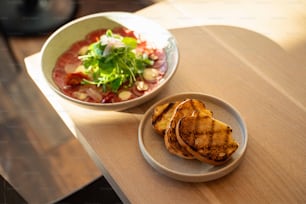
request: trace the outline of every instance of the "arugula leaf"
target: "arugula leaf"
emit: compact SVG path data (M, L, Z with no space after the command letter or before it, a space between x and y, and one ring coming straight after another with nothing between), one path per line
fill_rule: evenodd
M127 46L134 49L137 47L137 40L133 38L129 37L124 37L122 40L123 43Z
M117 34L113 34L111 30L107 30L105 35L100 36L100 41L93 43L90 45L86 54L79 57L82 61L85 68L87 74L91 76L91 80L84 79L82 83L85 84L93 84L97 86L102 86L104 92L109 91L117 92L120 87L124 84L128 83L127 86L132 86L135 81L137 76L143 73L144 68L149 65L153 65L153 61L148 58L148 56L142 53L136 53L137 43L137 39L130 37L124 37Z

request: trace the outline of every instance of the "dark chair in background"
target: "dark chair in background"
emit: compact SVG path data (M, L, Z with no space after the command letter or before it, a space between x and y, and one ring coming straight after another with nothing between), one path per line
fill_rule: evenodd
M55 203L58 204L66 204L89 203L110 204L119 204L123 202L120 199L111 187L104 177L99 178L83 188L68 196Z
M15 204L13 203L23 204L27 203L21 195L13 188L11 184L9 184L7 180L1 175L0 176L0 203L3 204Z
M0 23L3 30L7 35L14 35L18 36L31 35L41 35L54 29L67 22L72 19L75 15L77 8L77 4L75 0L13 0L0 0Z

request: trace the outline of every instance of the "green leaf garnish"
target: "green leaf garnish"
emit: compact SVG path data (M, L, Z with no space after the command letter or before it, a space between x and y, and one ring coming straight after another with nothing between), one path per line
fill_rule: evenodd
M86 54L78 57L82 60L87 75L88 74L92 80L84 79L82 83L85 84L93 84L99 87L102 86L104 92L109 91L117 92L120 87L124 84L127 84L128 86L132 86L138 76L143 73L144 68L149 65L153 65L153 61L149 59L147 55L142 53L136 53L137 43L137 39L130 37L124 37L117 34L113 34L111 30L107 30L105 35L100 36L100 41L94 43L89 46Z

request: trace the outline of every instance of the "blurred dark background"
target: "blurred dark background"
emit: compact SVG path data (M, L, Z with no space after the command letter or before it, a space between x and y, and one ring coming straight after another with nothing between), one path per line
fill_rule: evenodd
M28 76L25 69L24 58L39 52L47 37L60 25L75 18L94 13L109 11L118 11L135 12L157 2L153 0L80 0L76 1L68 0L40 0L1 0L0 7L0 63L0 170L1 182L0 203L15 203L15 199L23 199L29 203L52 203L56 201L61 201L67 203L120 203L119 199L85 151L82 146L70 132ZM44 18L48 19L43 12L49 12L56 20L52 21L50 27L46 26L47 22L40 28L37 22ZM16 19L11 22L12 18L22 19L17 23ZM55 13L63 14L63 16L55 16ZM32 22L33 27L23 25L31 25Z

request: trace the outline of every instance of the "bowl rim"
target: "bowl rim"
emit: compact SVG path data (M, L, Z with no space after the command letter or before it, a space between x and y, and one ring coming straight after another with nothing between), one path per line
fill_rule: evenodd
M179 64L180 58L180 53L178 48L178 44L175 38L168 29L164 28L157 23L152 20L131 12L113 11L107 12L102 12L91 14L77 18L63 25L53 32L44 43L40 51L41 55L40 59L42 75L47 82L50 87L58 94L63 97L69 100L88 107L92 107L103 108L112 110L117 107L121 107L120 110L127 109L143 103L160 92L163 87L168 84L168 83L172 78L176 72ZM140 20L144 21L149 22L155 26L159 27L162 31L167 33L171 38L174 43L175 47L175 61L173 67L167 75L169 77L164 78L159 82L158 86L147 94L142 95L142 96L127 100L113 103L95 103L83 101L74 98L66 95L59 90L59 89L55 87L56 85L51 83L44 71L43 64L43 54L48 47L49 43L53 40L55 36L62 32L69 27L76 23L93 18L102 17L110 17L115 16L129 17L127 16L135 17ZM127 108L123 108L124 105Z

